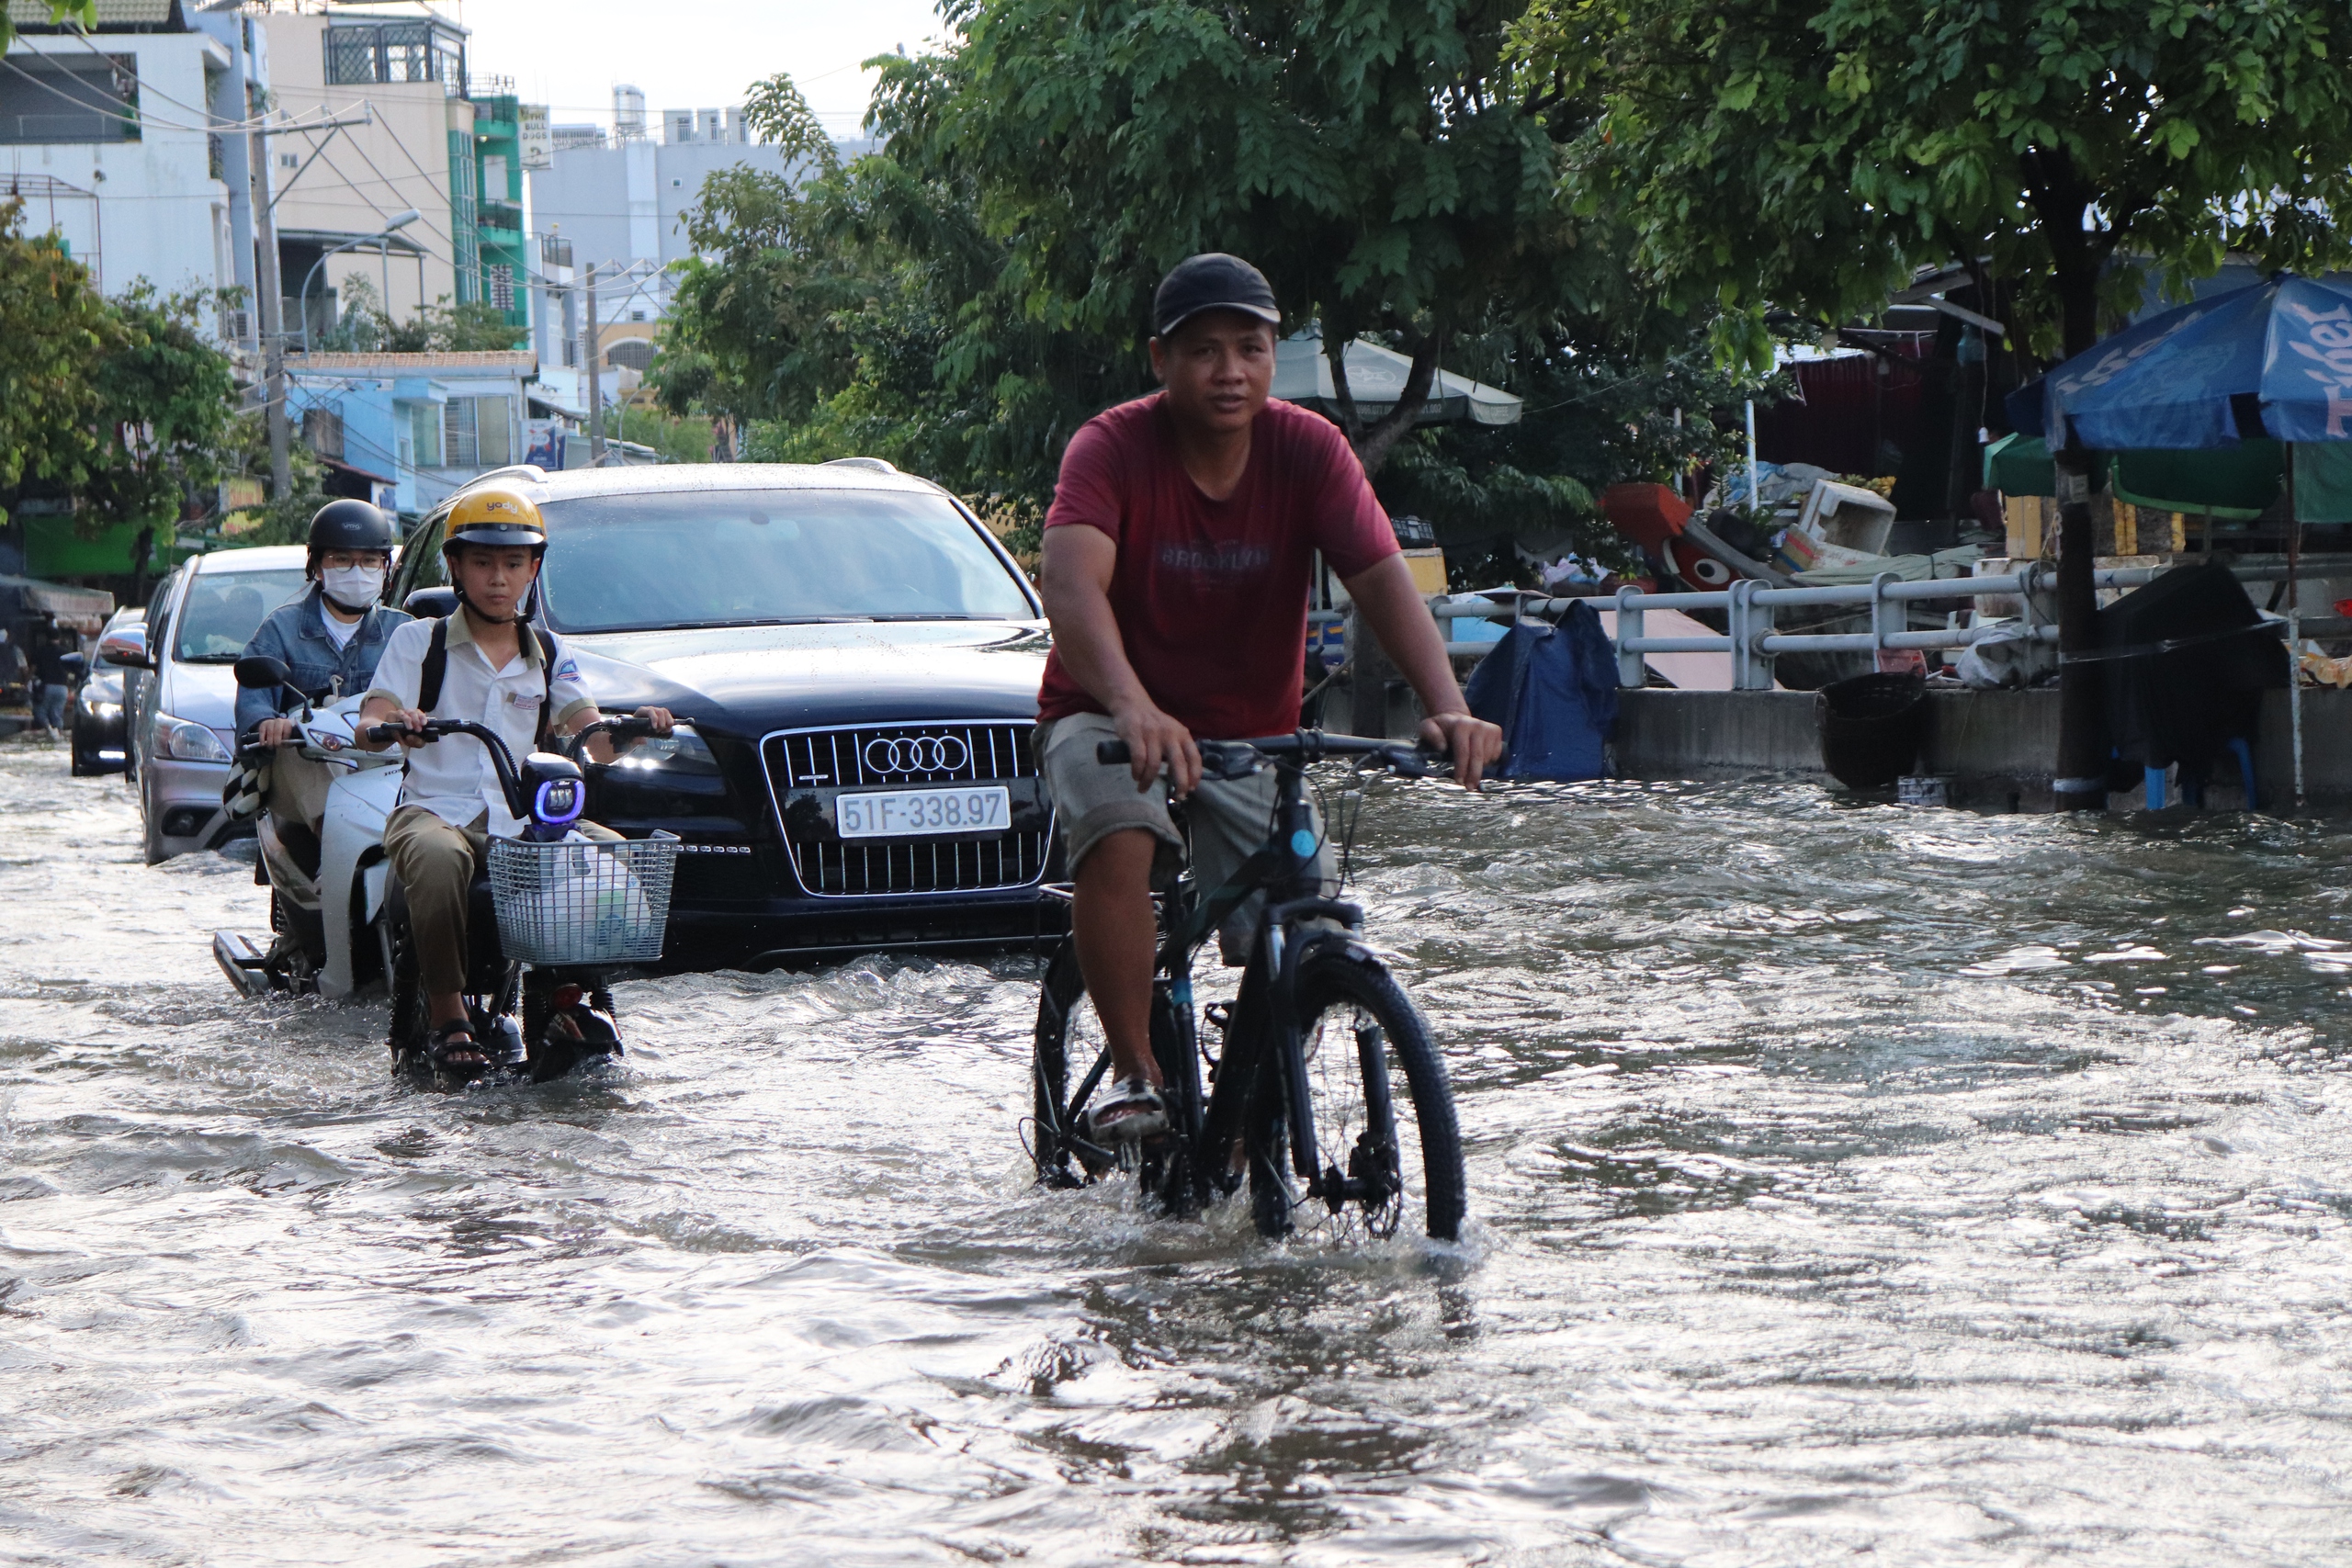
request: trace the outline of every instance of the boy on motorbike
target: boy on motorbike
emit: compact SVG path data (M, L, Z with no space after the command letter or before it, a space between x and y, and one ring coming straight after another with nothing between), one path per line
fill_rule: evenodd
M364 501L338 498L320 509L311 519L308 537L308 592L268 614L245 647L244 654L276 657L292 671L288 682L315 705L367 690L392 630L413 617L379 603L397 532L381 510ZM236 730L277 750L262 806L280 843L307 875L316 876L320 855L319 835L333 771L293 749L300 737L294 721L277 716L275 692L243 687L236 701Z
M392 634L359 716L360 729L389 722L414 733L434 718L474 721L500 735L518 761L556 735L574 734L601 717L572 655L557 634L530 623L530 597L548 546L544 525L535 503L516 491L488 487L460 498L448 515L442 553L461 607L445 620L414 621ZM465 1008L468 892L480 869L488 836L519 833L486 747L469 736L452 736L426 745L413 733L401 738L408 752L400 803L385 825L384 849L405 896L431 1026L427 1050L436 1069L459 1077L473 1076L490 1064L472 1036ZM666 708L639 709L658 735L669 735L674 721ZM608 763L615 754L608 737L600 733L586 743L590 758ZM616 838L609 830L583 820L577 827L589 837Z

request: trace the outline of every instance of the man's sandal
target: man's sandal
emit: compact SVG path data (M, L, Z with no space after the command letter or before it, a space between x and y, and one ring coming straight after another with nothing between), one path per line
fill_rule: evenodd
M1158 1136L1167 1132L1168 1122L1164 1103L1158 1089L1139 1077L1118 1081L1106 1098L1094 1108L1090 1117L1091 1134L1096 1142L1139 1140Z
M465 1021L453 1021L435 1027L427 1037L426 1055L435 1072L451 1077L469 1078L480 1076L489 1068L491 1060L472 1036L469 1023Z

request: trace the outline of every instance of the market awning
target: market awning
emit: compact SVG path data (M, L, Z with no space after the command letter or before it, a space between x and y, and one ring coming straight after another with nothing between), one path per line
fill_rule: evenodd
M78 628L95 632L111 615L115 608L114 594L106 591L73 587L15 575L0 574L0 592L12 592L17 601L20 615L50 615Z
M1523 400L1510 393L1440 368L1416 423L1465 422L1487 426L1517 423L1523 412ZM1413 363L1408 356L1368 339L1358 338L1345 349L1346 380L1362 419L1375 420L1394 412L1403 394ZM1320 335L1310 331L1279 342L1271 395L1330 414L1338 412L1337 389Z

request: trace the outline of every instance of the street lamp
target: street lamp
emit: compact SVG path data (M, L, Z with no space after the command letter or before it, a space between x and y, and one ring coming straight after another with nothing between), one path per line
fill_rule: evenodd
M383 243L392 232L420 219L422 215L418 209L410 209L389 219L378 231L345 242L324 250L306 276L298 298L298 306L302 317L304 353L308 353L311 347L307 303L309 289L326 259L334 254L372 243ZM383 305L389 316L390 302L388 297Z

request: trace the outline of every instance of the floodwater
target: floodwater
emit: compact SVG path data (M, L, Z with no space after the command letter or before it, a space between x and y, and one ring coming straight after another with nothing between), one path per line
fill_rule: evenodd
M1397 949L1450 1058L1469 1141L1473 1235L1459 1250L1265 1245L1233 1213L1187 1224L1141 1216L1128 1190L1031 1191L1019 1144L1033 969L875 957L808 975L692 976L622 989L636 1053L610 1083L434 1096L387 1077L381 1007L240 1003L210 964L208 932L264 922L248 861L206 854L145 869L122 782L67 778L62 752L11 744L0 750L0 1551L10 1563L889 1564L910 1563L2305 1564L2352 1558L2352 831L2238 818L2079 821L1842 806L1811 784L1603 785L1464 795L1433 784L1374 786L1355 863L1378 940Z

